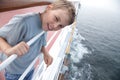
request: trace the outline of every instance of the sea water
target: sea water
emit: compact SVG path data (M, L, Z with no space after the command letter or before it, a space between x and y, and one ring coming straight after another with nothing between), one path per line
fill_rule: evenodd
M77 17L77 23L73 38L73 40L71 46L71 50L69 55L69 62L70 62L68 67L69 69L70 70L66 72L65 76L65 80L120 80L120 1L118 0L81 0L81 8Z

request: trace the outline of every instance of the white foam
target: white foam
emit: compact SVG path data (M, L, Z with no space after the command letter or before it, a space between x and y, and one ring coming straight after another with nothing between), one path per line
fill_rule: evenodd
M82 59L84 54L87 54L91 51L88 51L87 47L83 47L85 46L80 42L86 39L85 38L81 36L78 32L78 30L76 27L73 37L73 41L71 45L71 50L70 55L71 53L71 58L73 61L74 62L79 62L80 60L81 59Z

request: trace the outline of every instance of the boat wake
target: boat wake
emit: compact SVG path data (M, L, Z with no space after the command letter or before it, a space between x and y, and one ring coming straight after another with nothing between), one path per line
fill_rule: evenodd
M68 72L65 73L65 78L64 76L65 79L63 80L93 80L91 79L92 75L91 77L91 72L92 68L91 70L91 65L87 63L81 63L81 58L82 60L85 54L90 54L91 53L83 43L82 45L82 41L85 41L85 38L81 36L78 32L78 29L76 28L73 36L73 40L71 44L71 50L69 54L67 55L68 63L68 68L69 68Z

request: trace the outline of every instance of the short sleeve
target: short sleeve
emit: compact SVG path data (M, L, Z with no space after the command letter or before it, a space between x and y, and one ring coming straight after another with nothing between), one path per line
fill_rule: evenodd
M25 22L20 18L16 16L14 17L5 25L1 28L0 29L0 37L3 37L5 40L6 38L6 40L9 44L14 45L19 42L22 37L24 36L25 30Z
M47 42L46 40L47 38L47 32L45 32L42 36L41 40L42 38L42 46L46 46Z

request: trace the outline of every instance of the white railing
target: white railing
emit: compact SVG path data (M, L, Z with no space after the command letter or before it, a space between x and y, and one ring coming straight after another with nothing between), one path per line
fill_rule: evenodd
M65 54L65 50L68 42L71 30L70 26L68 26L62 30L57 39L54 43L49 52L50 54L53 58L53 63L47 68L46 69L46 64L44 64L44 61L42 62L43 64L39 65L43 67L39 67L39 69L37 69L37 73L35 72L37 74L33 75L33 76L32 80L55 80L53 79L57 80L60 72L61 68L62 67Z
M61 69L64 57L65 49L66 45L67 47L67 42L69 41L65 41L69 39L69 35L67 38L67 34L69 34L69 32L72 31L67 28L65 29L63 29L59 35L57 39L54 43L49 52L52 57L54 58L53 61L52 65L51 65L47 68L45 63L44 62L43 60L41 63L41 65L40 63L37 69L34 73L32 79L33 80L54 80L52 79L56 77L57 79L59 74L59 73ZM23 80L24 78L34 65L36 60L36 58L25 71L19 79L19 80ZM48 46L51 41L55 36L57 33L56 31L51 38L49 40L47 46ZM55 54L53 53L54 51L55 53ZM56 49L58 50L55 50ZM58 52L55 52L56 51ZM52 53L54 54L51 54ZM56 54L58 55L55 55ZM60 54L62 55L59 55Z
M14 54L9 57L4 61L0 64L0 71L7 67L7 66L17 58L17 56L18 55ZM40 33L33 38L29 41L27 43L29 46L34 43L38 38L39 40L39 38L43 33L44 35L44 31Z
M37 70L33 75L32 80L57 80L62 66L63 65L63 61L65 56L64 52L65 54L65 49L66 49L70 34L71 30L69 32L70 27L71 26L68 26L69 28L63 29L56 41L54 43L49 52L50 54L53 58L53 63L47 68L45 63L44 62L43 60L41 63L41 65L40 63ZM0 64L0 71L6 67L8 65L14 60L18 57L16 56L18 55L14 54L12 55L5 60L5 61ZM24 78L34 65L37 59L38 59L40 55L38 55L28 67L19 79L19 80L23 80ZM32 39L28 42L27 43L29 46L35 42L44 32L43 32L39 34ZM53 39L57 32L55 32L55 33L48 42L47 46L49 44L52 39ZM78 6L75 5L77 12L75 13L78 13L79 9L78 11L79 7L79 4L77 4ZM55 50L56 49L58 50Z
M43 60L41 64L42 65L39 65L37 70L34 74L32 78L32 80L57 80L60 72L61 70L61 68L63 64L63 61L65 56L64 52L65 54L65 50L67 46L68 41L70 34L69 32L71 32L71 30L69 31L67 31L71 28L67 29L69 28L62 30L61 34L59 36L56 41L55 43L54 41L54 44L51 48L49 52L54 59L53 58L53 63L47 68L45 63L44 62ZM75 2L74 4L78 3L77 4L76 6L75 4L76 10L76 14L77 12L76 16L77 16L79 9L80 6L79 3ZM23 79L18 79L21 80ZM71 26L73 26L72 24ZM70 27L69 25L68 27ZM57 45L58 44L60 45ZM59 46L61 47L58 47ZM55 50L56 49L58 50Z
M41 62L43 59L41 58L43 58L42 54L40 55L38 55L28 67L24 72L19 79L19 80L23 80L24 78L34 65L38 58L39 58ZM41 65L39 64L41 66L39 66L37 71L34 73L33 80L37 77L35 76L39 76L37 75L40 74L40 70L42 71L44 70L41 70L43 67L42 65L46 63L42 62ZM47 43L46 47L47 46L48 46L53 38L54 38L57 33L58 32L54 32L54 33Z

